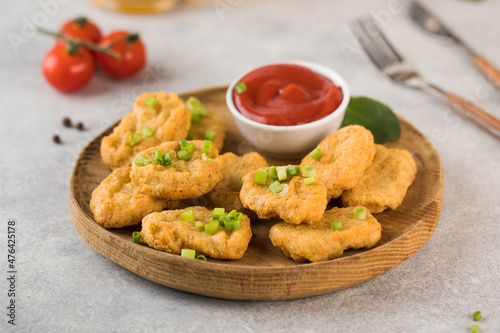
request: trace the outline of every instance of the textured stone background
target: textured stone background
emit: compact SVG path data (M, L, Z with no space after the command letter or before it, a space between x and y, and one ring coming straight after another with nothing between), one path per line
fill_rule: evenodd
M411 63L436 83L474 100L500 118L499 95L474 69L469 58L453 46L419 32L408 20L404 12L388 16L389 1L308 1L220 0L159 15L131 16L97 9L87 1L68 0L53 12L45 26L56 30L66 18L84 14L97 21L105 32L123 28L141 32L148 49L148 70L124 82L113 82L99 73L85 89L70 95L59 94L46 84L40 70L41 59L54 43L49 37L37 36L20 45L16 53L6 37L9 32L21 34L24 19L31 21L42 10L38 2L25 0L6 2L2 8L0 52L0 131L2 139L0 165L0 254L2 271L6 271L6 221L12 217L18 219L18 332L201 331L212 332L468 332L472 324L471 313L479 309L483 311L482 332L498 332L500 328L500 232L498 226L500 187L500 142L452 113L440 102L422 93L392 84L379 73L355 44L347 23L351 18L374 11L383 22L385 31ZM444 203L440 221L434 235L414 256L388 272L364 284L335 293L301 300L274 302L237 302L207 298L170 289L145 280L109 261L87 245L72 227L69 211L68 186L72 167L77 154L86 143L112 122L124 115L136 96L145 90L183 91L228 83L235 76L251 67L286 59L309 60L329 66L345 77L354 95L365 95L384 101L431 139L440 153L445 171ZM427 1L465 40L500 67L498 38L500 2L492 0L477 3L455 0ZM89 129L83 132L63 128L60 123L64 115L83 122ZM0 308L7 306L6 279L0 276ZM56 132L63 138L64 145L55 146L50 139ZM0 332L9 329L5 315L0 315ZM230 8L220 14L213 4L228 3Z

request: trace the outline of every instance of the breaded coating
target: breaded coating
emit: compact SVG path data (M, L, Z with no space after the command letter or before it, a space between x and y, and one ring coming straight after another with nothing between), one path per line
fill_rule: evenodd
M302 159L301 166L306 166L311 165L316 167L317 173L317 178L323 181L327 188L329 198L336 198L340 196L343 191L353 188L358 182L366 168L371 164L376 150L372 133L362 126L356 125L351 125L340 129L328 136L319 143L318 147L321 151L323 155L318 161L314 160L309 154Z
M166 208L171 209L176 209L180 201L168 201L164 199L157 199L140 192L137 188L132 185L130 177L131 166L126 166L114 170L108 177L104 179L98 187L93 191L90 202L90 208L94 215L95 221L105 228L121 228L133 225L139 224L144 217L153 212L159 212Z
M165 153L170 153L172 157L172 164L168 166L162 166L154 163L144 166L138 166L133 162L130 178L131 177L133 184L145 193L154 197L162 198L172 200L194 198L209 192L213 189L215 185L223 179L223 172L224 168L222 159L219 157L217 148L212 148L208 157L214 159L213 161L206 161L202 159L202 150L204 142L198 140L187 142L194 143L195 149L190 155L191 159L187 161L178 158L177 152L181 149L179 143L174 141L164 143L158 146L147 149L139 153L138 156L146 156L150 161L154 161L153 154L157 149Z
M192 130L194 134L193 140L205 140L205 134L207 130L212 130L218 133L212 141L212 147L214 147L221 151L223 147L227 131L226 125L224 119L211 110L208 110L208 116L204 117L200 117L200 124L196 125L191 125L190 130Z
M138 97L131 112L123 117L121 121L113 130L112 134L104 137L101 142L101 157L104 164L110 168L114 169L131 163L133 159L139 152L167 141L179 140L185 138L190 125L191 112L175 93L167 94L163 92L145 93ZM134 133L141 134L142 137L141 141L133 146L129 142L129 136ZM156 106L151 108L144 104L144 99L153 97L158 101ZM149 127L155 132L151 137L145 138L141 132L145 127Z
M304 178L300 175L295 175L279 183L289 185L289 191L284 196L280 198L273 194L269 187L273 181L268 177L265 185L256 184L254 181L257 170L246 174L243 178L243 186L240 192L240 199L244 207L253 210L262 219L268 219L272 217L278 216L288 223L293 224L298 224L304 222L308 224L312 224L320 221L327 205L327 190L324 183L317 179L312 185L305 185Z
M413 158L408 151L401 149L388 149L381 145L377 145L377 150L372 163L366 170L356 186L353 188L344 192L341 197L343 206L364 206L368 208L371 213L379 213L389 208L394 209L400 206L407 192L407 190L414 180L417 172L417 167Z
M366 218L362 220L353 218L353 207L350 208L334 208L326 212L319 223L312 225L308 225L302 224L295 226L282 222L278 223L271 228L269 235L273 245L277 247L287 256L298 262L302 262L307 259L313 262L328 260L341 256L345 249L371 248L381 239L381 224L366 210ZM332 230L332 222L342 221L342 230Z
M200 253L219 259L240 259L244 254L252 236L249 218L242 213L241 226L238 230L229 231L221 227L214 235L209 235L195 226L195 221L200 221L206 224L212 221L212 211L205 208L196 206L180 210L165 211L158 213L152 213L144 218L142 224L141 238L151 247L171 253L180 254L183 248L189 249L193 249ZM194 220L187 222L181 220L180 214L188 209L192 209L194 216Z
M260 168L264 168L268 166L267 161L259 154L255 152L251 152L239 157L232 153L226 153L220 156L224 162L225 171L223 180L215 186L210 195L210 200L213 207L221 207L226 209L226 211L236 210L242 212L247 215L252 219L256 219L256 214L252 211L244 208L239 197L240 189L237 184L245 174Z

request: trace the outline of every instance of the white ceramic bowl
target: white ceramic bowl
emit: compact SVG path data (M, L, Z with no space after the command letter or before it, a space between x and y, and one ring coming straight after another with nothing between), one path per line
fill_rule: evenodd
M303 66L330 79L336 85L342 88L343 95L343 99L341 103L335 111L325 117L310 123L290 126L278 126L263 124L247 118L240 113L236 108L233 101L232 93L235 86L245 75L261 66L253 69L242 74L232 81L226 93L226 103L233 116L237 126L244 138L260 152L271 157L281 160L297 159L301 158L314 149L320 141L333 132L339 129L345 113L350 97L350 91L345 81L339 74L324 66L310 62L300 61L286 61L267 65L284 64L293 64Z

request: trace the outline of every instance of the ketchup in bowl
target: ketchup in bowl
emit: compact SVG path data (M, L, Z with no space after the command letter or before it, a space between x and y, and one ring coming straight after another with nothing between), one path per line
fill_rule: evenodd
M260 123L277 126L289 126L309 123L325 117L335 111L343 100L343 93L341 88L337 86L329 79L305 67L292 64L278 64L261 67L245 75L239 82L243 82L246 86L246 90L240 93L233 91L233 102L239 112L246 117Z

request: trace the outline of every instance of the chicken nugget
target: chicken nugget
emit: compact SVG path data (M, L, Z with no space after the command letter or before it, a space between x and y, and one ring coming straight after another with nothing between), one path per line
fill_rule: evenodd
M182 159L178 156L181 154L181 147L179 143L174 141L164 143L158 146L147 149L139 153L138 158L145 157L147 165L141 166L134 162L132 168L130 176L134 185L138 187L143 192L154 197L162 198L171 200L195 198L211 191L215 185L223 179L223 172L224 168L222 159L219 157L217 148L211 148L210 153L203 155L202 150L205 142L197 140L188 142L193 150L188 153L187 159ZM171 164L160 165L156 163L153 154L156 151L160 151L164 154L170 154L171 158Z
M377 145L376 153L372 163L365 171L358 183L355 187L342 193L341 199L344 206L364 206L368 208L371 213L379 213L388 208L395 209L400 206L407 192L407 190L415 178L417 171L417 167L413 158L408 151L401 149L388 149L381 145Z
M248 173L242 178L243 186L240 192L240 199L244 207L253 210L262 219L268 219L272 217L278 216L290 224L298 224L302 222L310 224L320 221L327 205L327 190L323 182L317 179L313 184L307 185L304 181L305 178L300 175L296 175L288 178L279 183L287 185L288 190L284 195L280 197L281 194L275 194L271 191L270 186L274 181L271 177L267 177L265 185L260 185L255 183L255 177L258 171L258 170Z
M113 169L130 164L136 154L150 147L156 146L164 142L182 139L186 137L188 129L190 125L191 112L176 94L167 94L163 92L146 93L139 96L135 102L133 109L130 113L123 117L120 123L115 127L110 135L103 137L101 144L101 157L104 164L110 168Z
M229 230L220 226L218 230L213 234L209 235L203 229L199 229L195 226L195 222L200 221L205 225L212 222L213 211L200 207L195 206L180 210L165 211L158 213L153 213L143 218L141 235L142 239L151 247L164 251L172 253L180 254L183 248L196 250L196 251L217 259L240 259L245 252L252 236L249 218L243 214L241 214L240 228L236 230ZM193 220L186 222L181 219L181 214L190 209L194 216Z
M323 155L317 161L308 155L302 159L301 166L315 166L317 170L317 176L326 186L328 190L328 198L338 198L343 191L355 187L366 168L371 164L376 150L373 136L371 132L363 127L358 125L351 125L340 129L328 136L319 143L318 147Z
M133 225L139 224L144 217L153 212L161 211L166 208L171 209L176 209L180 201L168 201L164 199L157 199L140 192L137 188L132 185L130 177L131 166L126 166L114 170L108 177L104 179L98 187L93 191L90 202L90 208L94 216L95 221L105 228L121 228Z
M246 173L268 166L267 161L259 154L255 152L251 152L239 157L232 153L226 153L220 156L224 162L225 169L224 173L224 177L222 181L216 185L210 194L210 198L211 204L215 207L220 207L224 208L228 211L235 210L240 211L247 215L252 219L256 219L257 217L253 211L243 208L239 195L240 193L240 188L238 184Z
M341 256L345 249L371 248L381 239L381 225L367 210L365 219L355 219L353 216L353 207L349 208L334 208L325 212L320 222L313 225L308 225L302 224L295 226L282 222L278 223L271 228L269 235L273 245L279 248L286 256L290 257L297 262L302 262L307 259L313 262L328 260ZM340 230L333 230L332 222L341 221L342 225Z
M200 123L191 125L190 129L193 133L193 140L203 140L207 139L205 135L209 130L216 133L212 140L214 147L221 151L223 147L227 131L226 125L224 119L218 115L212 110L208 109L208 115L204 117L199 117Z

